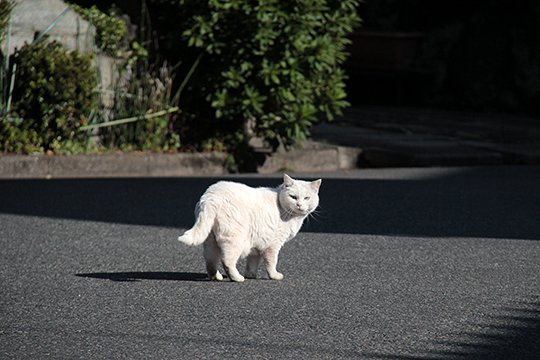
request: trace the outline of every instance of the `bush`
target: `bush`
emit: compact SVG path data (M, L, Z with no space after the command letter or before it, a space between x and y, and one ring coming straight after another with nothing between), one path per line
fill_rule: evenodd
M92 65L91 57L82 55L75 51L68 52L60 43L42 41L34 44L26 44L13 55L12 61L16 67L16 77L13 95L13 109L16 121L4 119L0 125L1 149L6 152L27 152L52 150L56 152L69 151L72 147L79 148L84 147L88 140L87 134L77 130L87 123L87 117L93 109L95 97L94 91L96 87L96 73Z
M174 71L151 47L155 42L148 22L145 2L141 2L140 23L136 31L129 35L134 38L128 48L126 41L119 43L121 39L128 40L124 34L127 27L133 28L130 23L124 21L118 14L113 6L106 15L94 6L88 9L74 6L81 13L97 28L99 47L106 52L116 55L115 71L111 87L102 92L104 99L93 118L90 127L98 127L100 144L107 149L118 149L126 151L176 151L180 146L180 137L174 132L173 123L178 117L178 96L173 91Z
M101 11L94 5L87 9L75 4L71 4L72 9L79 14L96 28L96 44L98 48L109 55L116 56L123 45L125 46L125 37L127 30L127 23L119 17L115 9L116 8L111 8L108 14Z
M156 69L155 66L150 65L145 57L136 56L127 60L125 66L122 70L120 78L113 88L114 98L112 109L104 109L103 116L107 119L113 119L134 118L134 122L101 128L100 133L102 144L109 148L118 148L123 150L158 151L166 151L177 150L180 145L180 138L174 131L172 125L177 116L175 108L177 102L172 90L173 78L172 70L166 63ZM161 113L162 115L154 116Z
M341 67L346 57L347 35L359 21L356 11L357 0L332 1L328 0L310 0L254 2L243 0L160 0L179 7L175 15L183 33L182 44L197 49L204 54L197 72L197 80L192 83L189 101L183 102L183 110L189 111L190 107L196 114L187 124L190 133L222 137L227 141L247 143L252 136L262 137L275 149L279 144L292 145L306 138L312 125L318 121L332 118L347 106L344 81L345 75ZM211 110L211 114L205 114L201 107ZM210 129L218 129L213 134Z

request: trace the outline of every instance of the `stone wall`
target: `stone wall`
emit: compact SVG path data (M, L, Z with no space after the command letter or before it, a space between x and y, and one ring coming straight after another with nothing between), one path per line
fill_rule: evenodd
M58 0L17 0L11 16L11 35L9 41L9 49L7 49L7 38L2 46L2 52L12 54L16 48L20 48L26 43L31 43L38 34L49 26L60 16L58 21L47 33L49 39L58 41L70 50L76 49L83 53L95 53L95 28L80 16L68 7L64 1ZM95 66L99 68L102 89L110 89L114 82L117 74L118 61L105 54L97 53ZM103 92L102 101L107 106L112 106L112 97Z
M49 26L60 15L68 8L67 4L60 0L17 0L16 5L12 11L11 24L11 35L8 53L12 54L15 48L20 48L25 42L29 43L33 41L37 33L41 32ZM95 35L95 28L71 10L69 10L47 34L51 39L59 41L71 50L76 49L84 53L89 53L93 51L93 47ZM3 50L5 54L7 44L3 44Z

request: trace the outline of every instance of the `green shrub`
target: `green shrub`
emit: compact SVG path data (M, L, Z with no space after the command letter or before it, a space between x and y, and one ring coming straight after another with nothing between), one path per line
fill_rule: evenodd
M177 111L168 111L177 105L177 99L172 91L173 79L172 69L165 64L157 69L149 64L144 54L138 54L127 60L119 80L114 87L114 99L112 108L103 110L104 119L119 120L131 117L134 121L128 123L100 128L100 137L102 144L108 148L114 149L148 151L167 151L179 149L180 139L173 129L173 122L177 116ZM153 115L163 113L159 116Z
M155 56L150 60L150 51L146 48L155 42L148 21L145 3L141 2L141 14L134 14L141 22L133 34L137 39L129 44L126 34L130 22L120 17L116 5L109 6L107 14L94 6L87 8L72 4L73 9L96 27L96 43L100 50L117 58L111 87L101 92L105 99L96 110L92 119L90 128L99 128L97 132L102 149L132 151L175 151L180 145L180 140L172 126L173 121L178 117L177 98L173 92L173 75L172 68L158 59L159 55L151 54Z
M22 124L22 120L17 118L13 119L14 118L3 117L0 121L0 151L8 153L17 153L30 154L36 152L43 152L43 148L36 144L40 144L39 135L37 131L33 129L25 128Z
M197 80L192 83L188 100L182 102L183 110L192 110L197 114L187 124L191 134L202 134L220 136L227 141L238 141L246 143L252 135L264 138L268 144L275 148L280 144L291 145L305 139L312 125L320 120L331 119L347 105L344 81L345 75L341 67L346 57L347 35L359 21L356 11L357 0L332 1L328 0L267 1L255 2L244 0L160 0L178 6L175 16L184 36L179 43L198 50L204 54L197 72ZM212 114L205 114L201 107L211 110ZM218 128L217 134L211 131ZM187 54L194 51L187 49Z
M16 65L16 79L13 94L13 109L16 121L4 120L1 125L0 133L2 137L0 143L2 151L27 152L52 150L56 152L68 151L74 147L84 147L88 140L88 134L77 130L85 124L95 102L96 74L91 61L91 57L82 55L75 51L68 52L60 43L42 41L34 44L25 44L13 56L12 62Z
M96 28L96 43L97 47L109 55L116 56L122 45L126 45L124 40L127 30L127 23L119 17L114 8L111 8L108 13L103 12L94 5L89 8L85 8L75 4L71 4L72 9L79 14Z

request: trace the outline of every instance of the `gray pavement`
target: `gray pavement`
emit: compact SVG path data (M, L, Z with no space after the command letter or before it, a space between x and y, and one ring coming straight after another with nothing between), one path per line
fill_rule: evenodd
M540 167L513 167L391 169L308 175L323 178L320 212L305 227L298 237L284 247L278 267L285 275L284 281L252 280L242 284L205 282L201 249L187 247L175 241L180 230L191 225L193 205L202 191L217 178L207 177L121 179L0 180L0 359L68 358L185 359L354 359L537 359L540 352L540 221ZM227 177L254 185L277 184L278 176L251 175L239 178Z
M313 129L313 139L323 143L362 148L359 167L397 167L442 166L540 164L540 119L508 114L497 114L462 112L420 108L380 107L351 107L335 123L321 124Z

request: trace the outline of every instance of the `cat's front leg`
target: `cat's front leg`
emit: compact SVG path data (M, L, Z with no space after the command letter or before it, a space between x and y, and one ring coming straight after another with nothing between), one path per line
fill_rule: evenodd
M264 251L263 257L268 275L270 279L277 280L281 280L285 277L282 273L278 272L276 268L277 266L278 256L281 246L272 246Z
M246 266L245 277L251 279L256 279L257 275L258 268L260 263L261 257L260 253L253 251L247 258Z

